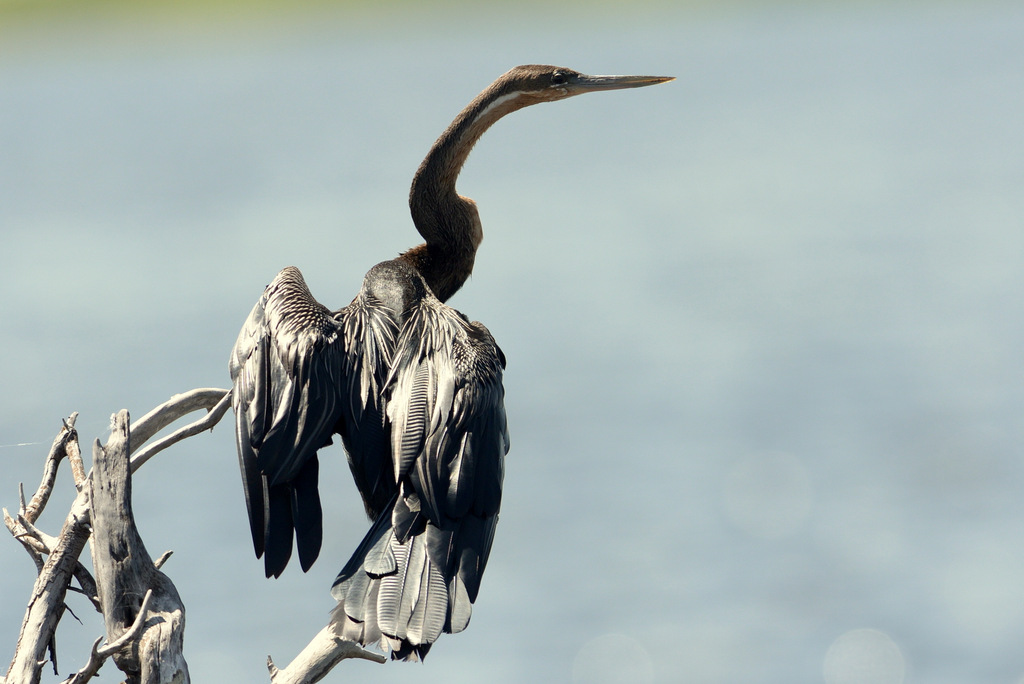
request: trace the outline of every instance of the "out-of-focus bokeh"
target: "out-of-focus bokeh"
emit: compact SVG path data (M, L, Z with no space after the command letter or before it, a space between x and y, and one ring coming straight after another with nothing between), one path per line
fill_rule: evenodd
M418 242L405 206L408 183L424 152L459 109L500 73L518 63L554 63L590 73L674 74L674 83L532 107L503 120L477 145L458 187L479 203L486 234L472 281L450 303L488 326L507 353L507 407L512 435L501 524L471 626L464 634L442 637L423 665L344 663L326 681L658 683L1008 683L1024 678L1024 217L1024 6L1017 2L443 3L0 3L0 505L16 509L18 481L32 491L61 418L76 410L85 449L121 407L138 417L172 394L199 386L227 386L227 357L238 329L265 284L286 264L300 266L321 302L340 308L354 295L367 268ZM149 552L176 551L165 567L187 607L186 655L195 682L264 682L266 654L287 663L328 619L330 583L367 527L339 447L331 447L321 472L328 536L316 567L268 582L250 547L230 425L226 422L147 463L134 479L135 513ZM10 658L35 572L16 541L0 540L0 668ZM73 594L57 637L61 678L80 667L103 625L84 598ZM41 527L55 534L73 496L65 471Z

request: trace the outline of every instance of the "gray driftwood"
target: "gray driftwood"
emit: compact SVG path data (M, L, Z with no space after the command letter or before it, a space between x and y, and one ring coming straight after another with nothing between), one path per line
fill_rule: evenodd
M321 680L336 664L345 659L354 658L369 660L382 664L387 660L383 655L363 649L359 644L341 638L333 631L332 625L325 626L286 668L278 669L268 655L267 664L272 684L313 684Z
M128 548L143 548L130 513L130 483L126 473L116 477L85 471L74 426L77 414L73 414L64 424L43 464L43 480L29 502L19 487L19 506L16 516L3 509L5 525L31 556L37 570L37 579L30 597L12 660L0 684L35 684L41 680L42 670L49 660L56 674L54 637L57 625L65 611L65 596L69 589L82 592L104 616L107 627L106 646L95 645L85 667L67 681L78 683L88 681L108 656L125 651L143 653L145 658L155 658L160 642L152 628L158 617L139 623L132 633L133 619L107 619L103 597L117 596L119 589L101 588L79 558L90 536L90 526L96 524L89 482L94 476L108 488L96 500L107 498L106 509L125 521L122 532L130 526L138 545L97 551L98 530L93 541L94 569L107 582L118 576L106 566ZM139 451L149 451L147 458L177 441L214 426L229 405L229 391L221 389L200 389L176 395L141 419L129 438L126 412L122 422L116 421L108 447L98 449L105 463L117 460L127 469L130 443L139 446L172 422L193 411L207 408L208 415ZM36 528L35 522L49 501L60 462L68 459L77 493L59 536L53 537ZM156 571L166 558L166 554L154 564L150 560L154 593L177 596L169 579ZM134 679L129 671L127 681L187 681L187 669L180 669L185 679ZM137 615L148 586L143 588L132 613ZM127 485L121 493L110 482L119 478ZM135 459L131 463L132 472L146 460ZM73 577L78 580L79 588L71 587ZM115 543L116 533L106 541Z
M93 469L90 484L92 531L92 556L100 602L102 606L108 643L116 641L140 619L143 625L137 637L111 654L119 669L127 675L127 684L187 684L190 680L183 652L185 612L182 602L171 580L156 568L137 530L132 509L131 492L129 414L123 409L114 418L109 441L102 447L97 439L93 449ZM152 600L148 615L139 617L147 591L152 591Z
M109 657L125 675L127 684L189 683L188 669L183 654L184 609L173 583L160 569L170 552L152 561L135 526L131 498L131 475L153 456L181 440L212 428L231 406L229 390L203 388L176 395L131 425L126 410L114 415L107 445L94 444L92 470L87 474L81 458L74 414L64 423L45 460L41 484L29 501L19 489L19 509L14 517L3 509L5 524L33 560L38 575L30 597L11 664L0 684L37 684L48 661L56 672L54 634L65 609L65 595L70 589L85 594L104 618L105 636L96 640L83 667L64 684L84 684L94 677ZM268 656L267 666L272 684L311 684L321 680L340 660L355 658L384 663L385 657L336 636L328 624L284 669L278 669ZM52 537L34 525L50 499L60 461L68 460L77 493L59 536ZM146 445L159 432L188 413L205 408L206 416ZM78 560L90 537L95 576Z
M14 536L19 539L36 563L38 575L30 597L13 658L5 678L6 684L34 683L40 680L42 669L47 661L47 650L53 650L53 640L57 625L64 611L64 599L72 578L79 564L78 559L88 539L89 508L87 491L81 490L73 503L60 534L52 545L32 532L36 520L49 499L60 460L77 451L77 434L74 428L75 414L64 423L46 459L43 480L30 503L26 504L22 494L17 521L4 509L5 523Z

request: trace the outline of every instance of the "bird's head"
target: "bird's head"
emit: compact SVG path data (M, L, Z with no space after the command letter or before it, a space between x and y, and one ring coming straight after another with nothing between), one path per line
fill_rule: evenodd
M639 87L671 81L675 77L655 76L590 76L568 68L548 65L521 65L513 68L500 77L494 85L500 90L499 97L522 98L526 104L558 100L585 93Z

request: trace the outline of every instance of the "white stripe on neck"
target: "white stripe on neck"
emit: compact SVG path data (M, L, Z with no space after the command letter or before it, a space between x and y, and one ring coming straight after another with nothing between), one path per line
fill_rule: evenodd
M501 96L492 101L487 107L478 114L477 120L482 120L494 109L512 100L516 99L525 93L522 91L515 91Z

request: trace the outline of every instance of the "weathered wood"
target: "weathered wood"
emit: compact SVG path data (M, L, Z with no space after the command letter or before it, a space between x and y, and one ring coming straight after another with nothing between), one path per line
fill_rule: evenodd
M40 680L42 666L47 662L46 651L52 640L64 605L65 596L78 559L89 537L89 516L88 491L83 491L76 497L55 545L51 550L35 582L12 661L6 676L7 684L37 684Z
M102 665L108 657L127 645L131 641L137 638L145 623L152 597L151 589L144 598L139 612L132 626L114 642L100 645L104 641L102 637L95 641L91 650L89 658L85 666L74 675L67 679L63 684L84 684L97 674Z
M182 654L185 619L184 607L172 582L156 568L137 531L131 505L131 478L129 462L129 418L127 410L114 416L110 437L105 447L95 442L93 450L93 468L89 489L91 495L93 539L91 546L98 593L103 610L107 642L114 642L131 627L139 613L145 593L151 589L153 593L150 615L145 621L141 635L112 656L119 669L127 676L127 684L186 684L190 681L187 664Z
M162 429L188 413L201 409L211 409L218 405L231 390L217 388L199 388L175 395L162 404L149 411L132 426L132 439L131 452L140 447Z
M47 539L45 534L35 528L34 524L45 507L51 494L60 462L67 456L71 461L71 454L78 454L77 443L77 432L73 429L78 413L73 413L69 418L63 421L62 429L54 440L44 463L44 470L41 482L30 501L26 502L23 484L19 482L19 506L17 517L11 516L5 507L3 510L4 522L13 536L20 541L37 566L37 573L42 571L43 565L42 554L49 553L56 540L52 538Z
M219 422L231 404L231 390L203 389L176 396L147 415L151 417L145 432L159 425L159 429L189 412L202 408L208 408L208 414L200 419L171 433L133 454L130 464L132 473L157 453L188 437L210 429ZM132 442L138 439L139 428L132 428ZM143 434L147 440L151 434Z
M272 684L313 684L323 679L332 668L343 659L354 658L370 660L379 663L384 663L386 659L383 655L363 649L359 644L343 639L337 635L330 624L319 632L285 669L278 669L269 656L267 664Z
M78 414L76 412L63 422L63 427L54 440L44 466L44 473L41 484L28 504L22 506L20 512L31 524L36 521L49 499L53 486L60 461L68 455L69 445L74 445L77 453L77 433L74 428Z
M72 577L77 577L85 595L100 610L99 588L90 573L78 560L89 537L90 509L90 487L85 485L91 476L85 473L74 425L77 414L73 414L64 424L45 461L42 482L28 502L20 486L20 506L16 517L3 510L5 523L31 556L37 568L38 577L28 604L13 659L1 683L33 684L39 681L42 667L47 660L46 649L52 646L56 628L64 609L64 602ZM210 410L202 419L175 432L143 450L132 471L152 455L178 441L215 425L229 406L228 389L198 389L176 395L152 411L136 425L130 441L114 434L110 445L116 447L119 439L126 461L129 444L140 446L157 432L187 413L204 408ZM183 624L183 611L174 612L181 604L171 582L152 566L151 582L154 588L162 587L160 597L168 597L168 615L175 616L173 621L163 620L167 626L164 632L147 628L139 644L132 649L155 665L149 670L157 670L156 663L177 665L176 660L162 661L164 650L176 648L180 657L180 641ZM64 457L68 459L78 494L59 537L51 537L35 527L35 522L49 500L59 463ZM126 496L121 499L130 517L130 488L126 487ZM182 658L180 662L181 681L187 681L187 669ZM165 681L156 675L139 681ZM144 552L140 538L137 545Z
M153 562L136 529L131 503L131 474L150 457L180 440L215 426L230 405L230 391L221 389L200 389L176 395L131 427L126 410L114 416L110 436L106 446L95 443L93 470L86 475L74 427L74 415L66 421L45 462L43 481L29 502L22 492L17 518L4 511L7 526L35 560L39 573L26 613L12 663L0 684L38 684L73 575L77 577L84 593L104 615L106 646L97 641L85 667L68 681L77 684L91 680L106 657L112 657L130 684L190 683L188 669L182 653L185 609L172 583L159 569L170 553ZM320 680L341 660L353 657L383 663L386 658L336 636L329 625L282 671L267 657L271 680L275 684L311 684ZM52 491L57 466L64 456L69 460L78 493L59 536L53 538L34 526ZM129 460L133 445L139 447L159 431L187 413L207 408L206 416L141 449ZM77 560L90 536L90 524L93 532L92 552L96 578ZM148 590L152 591L148 607L142 607Z

